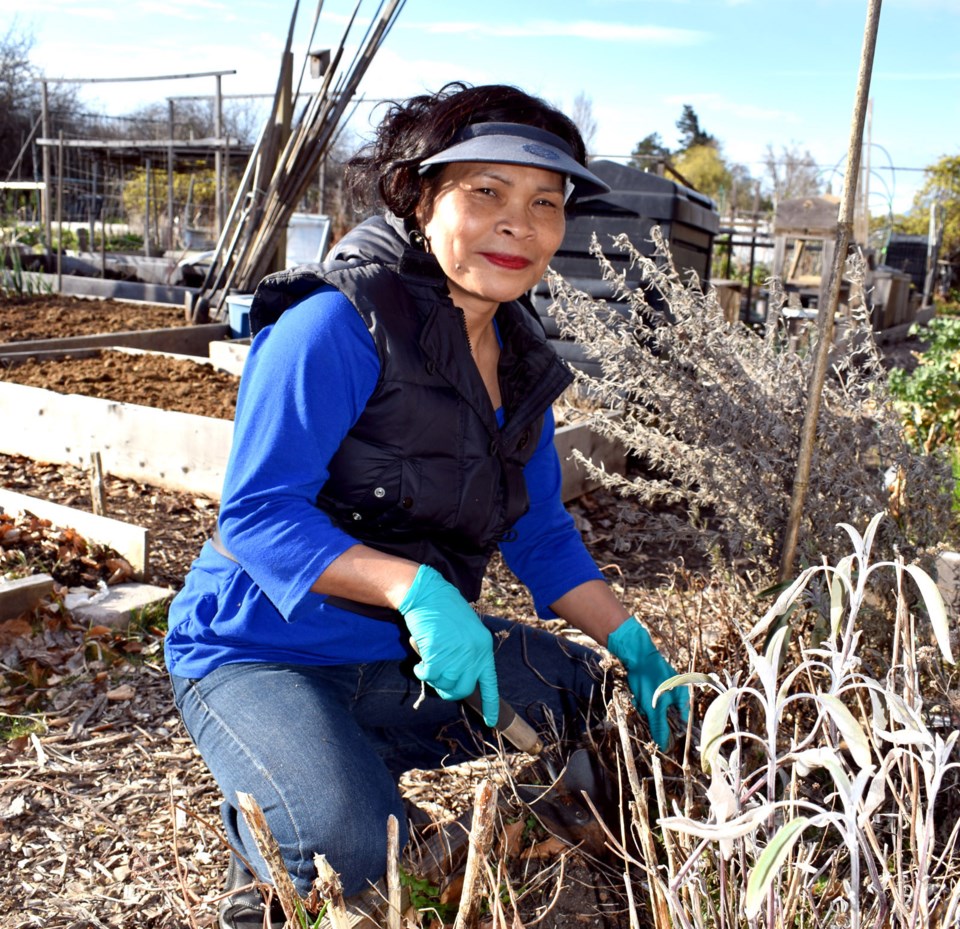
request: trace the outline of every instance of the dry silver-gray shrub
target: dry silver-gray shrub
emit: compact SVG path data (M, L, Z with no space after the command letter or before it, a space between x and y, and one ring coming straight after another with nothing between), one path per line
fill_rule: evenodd
M564 336L575 339L601 367L600 375L578 374L582 394L592 397L591 426L652 466L649 472L624 478L582 463L625 500L620 512L622 546L695 547L725 565L748 564L765 570L773 567L787 521L816 342L815 328L791 334L783 319L784 291L771 280L768 321L762 334L739 322L726 322L714 288L702 289L695 275L685 282L677 271L658 227L653 229L654 255L646 256L623 235L613 240L639 274L639 287L627 284L627 271L616 271L594 238L592 250L605 277L613 286L616 303L591 298L551 271L552 311ZM905 441L864 306L862 260L848 261L851 307L838 326L829 375L823 389L816 444L799 541L799 556L815 563L838 554L844 542L836 526L841 521L864 527L875 513L889 509L894 516L877 546L888 555L895 548L913 558L934 551L943 543L951 525L949 466L943 459L914 453Z

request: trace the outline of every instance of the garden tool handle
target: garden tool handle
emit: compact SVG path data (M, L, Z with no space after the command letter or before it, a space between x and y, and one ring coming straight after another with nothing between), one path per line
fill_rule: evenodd
M498 720L495 729L518 750L533 755L539 755L543 749L543 744L537 733L527 721L521 717L507 701L500 697L499 702ZM482 713L482 702L479 687L463 701L479 713Z
M518 750L533 755L539 755L543 749L543 743L534 729L514 709L503 697L499 697L498 720L495 729ZM463 701L482 716L482 700L479 687ZM419 650L412 636L409 643L414 652L419 656Z

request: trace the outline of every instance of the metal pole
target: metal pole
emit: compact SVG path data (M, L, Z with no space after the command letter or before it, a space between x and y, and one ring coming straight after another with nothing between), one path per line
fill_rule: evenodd
M45 231L45 243L48 253L52 246L51 205L50 200L51 170L49 146L45 145L42 147L42 167L44 187L41 196L41 206L42 220ZM50 130L48 88L46 80L41 80L41 86L42 94L41 98L42 108L41 114L43 139L50 139Z
M782 547L779 579L784 582L792 576L801 519L808 489L822 391L833 341L834 318L838 308L843 274L852 230L861 151L869 90L882 0L869 0L853 114L844 183L838 217L838 231L826 301L818 309L818 339L814 368L811 373L808 391L808 402L802 428L798 461L789 514Z
M222 151L218 144L215 153L215 218L216 234L218 238L222 230L224 222L223 207L222 184L223 160ZM215 76L216 84L216 91L214 105L214 135L218 142L222 142L222 82L220 74Z
M90 204L88 214L90 245L90 251L93 252L95 247L95 230L96 208L98 185L98 162L95 156L91 161L91 193Z
M750 322L753 290L753 278L755 267L756 237L755 229L751 236L746 299L746 303L745 307L742 311L742 317L744 313L746 317L745 322Z
M929 305L932 298L933 290L936 274L937 259L939 252L940 231L942 224L938 223L938 208L936 203L932 202L930 206L927 245L927 252L924 287L921 304L924 308Z
M58 148L58 173L57 196L57 212L58 236L56 268L57 268L57 292L62 293L62 262L63 240L62 207L63 195L63 130L61 129L58 134L59 141Z
M146 171L145 176L145 193L144 216L144 256L148 258L151 257L151 250L150 241L151 229L150 218L151 202L150 195L152 179L152 168L151 159L147 157L145 167Z
M174 154L173 146L175 135L174 110L174 101L169 98L168 103L169 140L167 164L167 218L168 224L167 247L172 252L175 246L174 239Z

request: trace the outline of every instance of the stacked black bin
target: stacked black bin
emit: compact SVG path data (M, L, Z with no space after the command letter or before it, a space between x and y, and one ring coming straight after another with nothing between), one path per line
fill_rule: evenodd
M596 234L606 256L618 271L626 269L628 282L639 284L639 271L630 268L627 257L612 247L612 237L624 233L641 253L653 256L654 246L650 239L652 227L659 225L670 248L675 264L682 274L692 268L703 281L709 278L713 239L719 227L719 217L711 199L665 178L606 160L590 162L590 169L611 187L610 193L577 201L568 217L565 237L550 266L576 288L598 297L610 297L610 287L601 279L599 263L589 252L592 235ZM597 373L598 365L586 359L583 349L577 344L560 338L556 323L549 314L550 296L544 283L533 292L534 304L549 336L561 356L589 373Z

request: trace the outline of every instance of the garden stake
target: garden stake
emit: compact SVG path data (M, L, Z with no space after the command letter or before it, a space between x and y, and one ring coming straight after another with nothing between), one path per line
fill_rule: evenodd
M779 578L782 583L792 577L800 524L807 493L817 430L820 402L833 342L834 323L839 304L841 285L851 236L864 127L881 4L881 0L868 0L867 22L865 28L844 181L838 219L837 238L830 274L827 305L818 309L816 359L810 378L807 406L802 427L799 454L789 514L782 547Z

